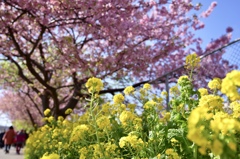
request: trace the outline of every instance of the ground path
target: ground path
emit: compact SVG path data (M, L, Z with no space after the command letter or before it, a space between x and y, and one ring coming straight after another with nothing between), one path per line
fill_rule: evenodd
M22 149L20 155L16 154L15 147L11 147L10 152L7 154L6 155L4 149L0 149L0 159L24 159L23 151Z

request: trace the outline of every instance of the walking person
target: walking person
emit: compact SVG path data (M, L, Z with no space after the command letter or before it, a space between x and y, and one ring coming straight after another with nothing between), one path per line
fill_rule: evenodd
M8 131L4 134L3 138L5 146L5 153L9 153L9 151L11 147L12 144L14 143L15 133L13 126L10 126Z
M20 154L20 151L23 146L26 139L26 136L24 130L21 130L18 134L17 132L16 139L16 153L19 154Z

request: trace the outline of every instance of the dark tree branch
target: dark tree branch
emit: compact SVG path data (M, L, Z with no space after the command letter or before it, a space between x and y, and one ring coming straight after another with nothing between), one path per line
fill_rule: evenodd
M29 110L30 109L26 109L28 115L31 121L33 127L36 129L36 124L34 120L34 118Z
M66 102L65 100L70 96L68 95L67 95L60 100L59 101L60 104L62 104Z
M37 109L38 113L42 116L43 116L43 114L41 110L39 109L38 105L34 100L30 94L29 92L29 88L28 87L28 92L24 92L23 90L20 90L20 92L24 93L31 101L36 109Z
M31 84L32 85L33 83L29 78L24 75L23 70L19 64L10 56L6 56L8 59L9 60L13 63L14 63L18 70L18 75L26 82L28 83L26 84ZM40 93L40 91L35 87L34 86L30 87L37 93Z
M35 43L32 48L32 49L29 53L30 57L31 55L35 50L39 43L42 39L44 32L45 34L46 27L44 27L44 26L40 24L41 28L41 32L40 32L38 37Z
M22 51L20 46L16 40L16 39L12 30L10 27L8 27L9 35L13 42L15 47L16 47L16 49L19 53L19 54L23 56L23 57L27 55Z
M114 93L118 92L122 92L125 88L126 87L122 88L114 89L103 90L98 93L100 94L104 94L109 93L113 95L114 95ZM132 85L134 88L138 87L146 83L147 83L151 82L148 80L147 81L143 81Z
M28 68L28 69L34 77L36 77L37 80L44 86L48 89L51 90L55 90L55 88L51 86L47 83L48 82L44 80L38 73L34 68L32 64L33 60L28 56L26 58L26 64Z
M34 68L32 64L35 61L31 59L29 55L25 54L21 49L18 43L15 38L14 34L11 28L9 26L8 28L10 36L12 39L17 51L19 52L19 54L23 56L23 58L24 56L26 60L26 64L28 68L28 69L34 77L36 77L37 80L44 86L48 89L50 90L54 90L54 88L52 86L48 85L46 81L44 80L43 79Z
M12 25L14 23L19 19L25 14L28 12L24 11L22 13L13 20Z

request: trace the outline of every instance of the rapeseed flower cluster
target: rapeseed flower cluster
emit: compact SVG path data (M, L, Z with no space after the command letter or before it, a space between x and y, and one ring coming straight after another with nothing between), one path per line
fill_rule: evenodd
M73 110L69 108L65 111L65 114L71 114Z
M156 108L157 102L156 102L152 100L148 101L145 103L143 108L146 109L152 109Z
M205 88L199 88L198 90L201 96L201 97L205 95L208 95L208 90Z
M75 142L82 140L85 136L86 134L87 136L87 130L88 132L89 128L87 125L83 124L81 125L79 125L73 128L73 130L71 134L70 141L72 142L76 141Z
M176 85L170 88L170 94L174 95L178 95L180 92L178 86L179 85Z
M165 97L169 95L168 94L166 91L162 91L161 94L161 95Z
M143 86L144 89L149 90L152 88L150 84L149 83L145 83Z
M124 89L124 94L127 95L133 94L135 90L133 86L129 86Z
M167 156L167 158L172 159L181 159L178 155L174 150L175 149L167 149L165 152L165 153Z
M100 91L100 89L101 91L103 87L103 83L100 79L93 77L91 78L87 81L86 86L88 90L89 93L95 93Z
M215 78L208 83L208 87L212 90L220 90L221 88L221 79L217 78Z
M196 53L192 53L194 54L191 54L186 57L185 64L185 68L190 70L196 68L200 66L201 59L200 58Z
M210 127L214 132L224 134L222 135L232 134L236 134L234 133L237 133L235 132L240 130L240 124L236 119L232 118L231 117L229 114L222 112L217 112L213 117L213 118L210 122Z
M78 153L80 154L80 155L79 159L84 159L95 158L93 159L102 158L117 158L117 157L119 154L118 149L117 151L118 147L115 143L110 142L106 143L94 144L87 146L85 146L80 149ZM103 148L104 152L102 150Z
M124 95L120 93L115 95L113 98L113 102L109 102L99 105L95 96L102 88L102 82L96 78L90 78L86 85L92 95L92 99L90 99L90 104L87 108L86 112L81 116L76 115L71 109L67 109L64 113L68 115L68 118L59 117L57 121L51 115L50 109L45 111L47 117L45 118L46 124L30 136L25 150L26 154L26 159L37 158L44 158L48 157L52 154L56 154L62 158L68 159L77 158L124 158L127 156L146 158L149 156L160 156L160 151L150 154L145 147L149 144L143 131L145 131L143 125L147 124L145 120L135 111L136 105L135 103L124 103ZM145 97L142 107L149 110L148 114L150 115L150 112L158 112L163 99L154 95L151 96L148 92L151 88L151 84L145 84L142 89L145 95L150 95ZM132 95L135 90L130 86L125 89L125 95ZM158 139L153 141L158 141L160 134L159 133ZM148 131L152 131L150 128Z
M221 88L222 93L226 94L229 98L232 103L230 103L230 109L232 109L232 113L225 112L223 108L224 100L223 98L217 95L209 94L208 95L207 90L203 89L199 90L201 97L199 101L198 107L193 110L192 111L188 119L188 139L192 141L199 146L199 151L202 155L206 155L209 150L215 155L232 157L237 154L237 145L238 143L236 138L240 131L240 117L239 111L240 105L238 99L240 92L237 91L237 87L239 87L238 82L240 78L240 74L239 71L232 71L222 80L222 84L220 79L216 78L210 81L208 85L210 89L215 90L220 90Z
M185 76L180 76L180 78L178 80L178 84L183 84L187 81L189 80L188 76L184 75Z
M60 156L58 154L52 153L54 154L51 154L47 155L49 154L44 154L44 156L40 159L60 159Z
M130 111L125 110L120 114L119 119L123 125L127 125L129 123L133 123L134 118L135 120L136 115Z
M236 70L231 71L233 72L228 73L224 79L222 81L222 85L221 92L227 95L228 98L232 101L240 100L240 95L238 89L240 86L240 71Z
M230 108L231 108L233 112L232 113L232 117L238 119L240 116L240 101L235 101L230 104Z
M201 97L199 101L199 106L200 106L204 108L206 108L210 110L222 110L223 108L223 98L220 98L222 97L215 95L213 95L209 94L211 95L206 95Z
M116 104L121 104L124 100L124 96L121 94L116 94L113 98L113 102Z
M138 137L138 136L133 133L129 133L128 136L123 136L125 137L120 138L119 142L119 146L122 148L126 146L126 147L129 146L134 149L140 149L142 148L144 143L143 143L142 139Z
M50 109L46 109L44 112L45 117L46 116L50 115L51 110Z
M165 92L162 93L163 98L150 92L152 85L146 84L139 90L135 90L132 86L126 87L123 94L119 93L112 97L112 102L100 103L96 97L103 87L102 80L95 78L90 78L86 85L92 98L90 100L84 114L80 116L76 114L69 108L65 113L69 116L65 119L60 116L57 120L51 116L50 108L44 111L46 124L29 136L25 150L25 159L39 158L42 159L87 159L104 158L108 159L141 158L166 158L170 159L207 158L213 158L219 156L223 158L229 157L234 158L239 152L240 113L239 91L238 93L240 74L234 70L224 78L221 83L219 79L213 79L209 84L213 91L208 91L205 87L195 90L192 84L190 76L181 76L169 95L171 98L169 105L170 111L165 110L164 100L167 96ZM230 100L230 114L224 111L223 106L226 100L219 95L222 91ZM139 97L139 101L135 103L128 101L124 95ZM137 112L137 106L143 108L141 113ZM191 66L196 65L190 62ZM219 90L217 95L215 90ZM230 89L224 89L225 86Z
M98 127L100 128L98 129L110 129L111 128L111 124L109 119L110 118L104 115L99 117L98 117L96 122Z

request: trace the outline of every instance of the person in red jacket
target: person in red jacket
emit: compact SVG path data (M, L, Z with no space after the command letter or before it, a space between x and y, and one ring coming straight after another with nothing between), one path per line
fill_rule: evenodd
M8 153L9 153L9 151L11 147L11 146L14 142L14 139L16 134L14 130L13 126L10 126L8 131L4 134L3 138L5 146L5 152Z
M24 143L26 139L26 134L25 136L24 130L21 130L18 134L17 132L16 139L16 153L19 154L20 154L20 151L23 146Z

